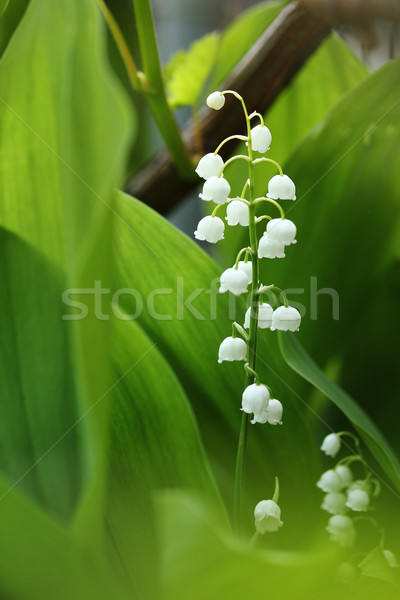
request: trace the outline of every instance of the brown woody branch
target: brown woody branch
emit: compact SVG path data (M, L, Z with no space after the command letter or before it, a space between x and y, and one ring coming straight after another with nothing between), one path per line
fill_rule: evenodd
M221 89L234 89L243 96L250 111L256 109L260 112L265 112L272 104L279 94L289 83L330 32L330 27L323 17L294 2L284 9L278 17L257 41L240 62ZM126 190L163 214L177 204L198 182L198 178L194 176L192 180L184 180L177 172L167 152L162 151L127 184ZM244 120L240 103L228 97L229 108L221 119L221 114L206 107L202 109L199 116L205 152L212 152L221 140L234 133L244 133ZM190 152L194 154L194 133L191 121L183 128L183 137ZM220 153L225 159L230 149L224 146Z

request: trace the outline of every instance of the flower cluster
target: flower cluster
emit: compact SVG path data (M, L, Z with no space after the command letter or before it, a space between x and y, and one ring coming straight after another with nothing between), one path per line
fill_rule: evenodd
M270 158L255 155L264 155L270 148L272 136L261 115L255 111L249 115L243 98L234 91L227 90L222 92L216 91L208 96L206 105L215 110L220 110L225 104L226 95L231 94L242 103L246 125L247 135L232 135L221 142L214 152L208 153L199 160L195 171L204 181L200 197L202 201L216 205L210 214L200 220L194 233L196 239L215 244L224 238L225 226L232 227L240 226L248 229L248 245L240 250L233 265L223 271L220 277L219 293L230 293L237 297L250 292L250 300L244 315L243 326L233 322L231 335L221 342L218 353L218 362L243 361L248 383L242 394L241 409L243 413L241 435L247 436L247 423L277 425L282 423L283 406L279 400L274 398L270 388L261 382L256 369L256 341L259 330L298 331L301 321L301 316L297 309L290 306L284 292L274 285L263 285L259 279L259 261L263 259L285 258L285 248L296 244L296 225L286 217L284 211L278 200L296 200L295 184L282 170L279 164ZM276 494L273 500L263 500L257 506L254 514L257 533L277 531L282 524ZM239 159L248 163L248 174L239 195L232 194L231 186L225 175L225 168ZM260 163L271 163L280 172L265 183L266 194L255 198L254 187L254 169ZM232 140L246 142L247 155L235 155L225 161L219 153L224 144ZM246 445L242 438L238 451L237 473L244 469L244 449ZM266 292L273 292L283 302L274 307L263 300ZM280 216L274 218L264 212L255 209L264 206L277 210ZM256 226L264 220L268 222L261 234ZM223 210L226 217L218 216ZM258 123L254 124L252 119L258 119Z
M356 532L352 516L356 513L364 513L371 508L371 499L379 494L379 483L367 468L364 479L355 479L349 465L355 462L361 463L365 469L366 465L362 458L358 438L348 432L340 432L327 435L322 442L321 449L328 456L335 457L342 447L342 436L350 436L356 442L357 453L346 457L341 460L332 468L323 473L317 483L317 487L325 493L321 508L332 515L326 528L331 536L331 540L336 542L343 547L350 547L354 545Z

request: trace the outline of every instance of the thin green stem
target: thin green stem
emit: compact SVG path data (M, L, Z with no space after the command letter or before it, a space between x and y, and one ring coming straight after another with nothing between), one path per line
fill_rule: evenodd
M224 171L225 168L230 164L235 161L239 159L244 160L248 162L250 161L249 157L244 155L236 155L227 160L219 172L218 177L220 177Z
M260 378L257 372L253 369L252 369L248 363L245 363L244 368L247 375L251 377L252 376L253 376L256 384L259 385L260 385Z
M246 332L241 325L239 325L235 320L232 325L232 337L236 337L236 332L238 332L244 339L247 343L248 337L248 336Z
M249 115L249 118L250 120L256 117L259 117L261 125L264 126L264 121L263 116L259 113L255 111Z
M266 202L271 204L275 206L279 211L282 219L285 219L285 213L283 209L280 205L279 203L272 199L265 197L258 197L253 203L258 204L262 202Z
M212 212L211 217L215 217L219 209L223 206L225 205L223 204L218 204L214 209Z
M247 253L252 255L252 249L249 247L244 247L246 248L242 248L237 255L235 263L235 267L236 269L238 268L238 264L243 253Z
M240 197L244 199L245 194L248 186L249 186L250 182L249 179L247 179L243 187L242 191L240 195Z
M156 39L150 0L133 0L143 71L150 91L144 90L149 106L155 121L174 162L183 178L193 178L193 162L182 138L181 133L173 112L168 103L162 72Z
M281 176L283 175L283 171L279 163L275 161L272 159L264 157L262 157L255 159L253 162L254 165L258 164L262 162L267 162L275 165L278 169Z
M261 222L266 219L266 220L270 220L273 218L267 215L264 215L256 218L256 222L257 224Z
M249 139L245 136L241 135L237 134L238 135L232 135L224 139L219 145L214 152L214 154L217 154L224 144L231 140L235 139L243 141L247 141Z
M250 321L247 348L247 362L252 371L256 371L257 326L259 305L258 297L257 293L259 285L259 267L257 247L257 237L255 216L254 193L254 171L253 158L251 144L248 144L249 166L249 199L250 203L249 208L249 236L250 246L253 252L252 265L251 300ZM237 534L243 535L245 530L244 505L244 497L246 473L246 456L250 415L243 412L241 422L237 454L235 477L234 504L234 528ZM250 139L250 123L246 106L242 98L238 94L234 93L235 96L239 98L242 104L246 120L248 138ZM255 378L253 374L249 373L247 377L247 385L254 383Z
M130 83L133 89L137 91L142 90L146 83L140 75L123 35L114 17L109 9L103 0L96 0L105 20L116 45L128 75Z
M267 291L277 291L282 296L285 308L286 307L290 306L289 305L288 299L286 293L280 288L272 284L268 286L264 286L258 290L257 295L259 296L263 294Z

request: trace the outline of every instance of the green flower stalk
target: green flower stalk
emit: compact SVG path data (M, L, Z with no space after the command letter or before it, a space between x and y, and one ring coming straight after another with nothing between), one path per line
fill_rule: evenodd
M276 161L265 157L255 157L255 153L264 154L269 150L272 136L261 115L255 111L249 115L244 99L235 91L214 92L207 97L207 105L214 110L220 110L225 104L226 95L232 95L241 102L246 123L247 135L231 135L220 143L214 153L208 153L200 159L195 172L205 180L200 197L203 201L218 204L211 214L200 221L194 234L197 239L214 243L224 239L225 222L217 215L226 205L226 220L229 227L239 225L248 228L248 245L239 251L234 266L222 272L219 293L229 292L237 296L250 292L249 306L244 316L244 325L233 324L232 335L223 340L219 349L218 362L244 361L246 382L241 405L242 415L237 454L234 496L234 527L237 534L245 533L244 493L246 481L246 454L250 424L281 424L283 408L281 402L273 397L271 389L261 382L257 369L257 338L259 329L298 331L301 319L297 310L289 305L285 294L273 284L265 286L261 283L259 273L259 260L263 258L283 258L285 247L296 243L296 226L285 217L285 213L277 199L295 200L295 186ZM275 500L260 502L257 509L256 525L259 531L277 531L282 524L280 520L280 509ZM239 160L248 164L248 174L239 196L230 198L231 187L224 173L227 165L234 165ZM275 166L279 173L269 181L267 195L256 198L254 188L254 174L257 164L268 162ZM225 162L218 153L223 145L231 140L247 142L247 155L235 155ZM274 309L262 299L267 290L277 292L278 298L283 298L285 304ZM266 214L256 218L256 207L261 204L279 211L279 219ZM265 219L268 223L261 239L257 237L257 224ZM252 127L252 119L258 119L260 123Z

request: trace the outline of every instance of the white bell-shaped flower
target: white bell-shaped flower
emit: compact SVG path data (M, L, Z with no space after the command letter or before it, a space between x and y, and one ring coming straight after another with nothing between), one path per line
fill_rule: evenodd
M238 269L245 273L247 277L249 285L252 281L252 262L250 261L244 262L246 261L239 261L238 264Z
M334 469L329 469L321 475L319 480L316 485L323 491L327 493L334 492L339 492L343 487L341 479Z
M197 228L198 229L194 231L194 235L196 239L212 243L216 243L224 238L224 230L225 226L222 220L218 217L206 216L199 221Z
M295 224L288 219L276 218L269 221L266 228L266 232L270 240L277 242L284 245L288 245L297 243L295 239L296 233L297 232Z
M211 108L215 110L219 110L220 109L224 106L225 102L225 96L219 91L215 91L208 96L206 100L207 105Z
M388 564L390 568L398 568L399 564L397 559L395 555L391 550L385 549L384 548L383 553Z
M355 566L348 562L342 562L338 567L336 572L337 580L341 583L348 585L355 584L359 576L359 570Z
M268 186L268 192L267 196L273 199L283 199L296 200L296 191L294 182L286 175L276 175L269 181Z
M280 401L276 399L269 399L268 407L265 414L265 421L272 425L282 424L283 407ZM262 420L257 422L263 422Z
M247 204L239 200L234 199L229 202L227 206L227 210L226 219L229 226L233 226L240 225L245 227L249 226L249 209Z
M259 258L271 258L269 259L278 258L285 258L284 244L270 238L270 236L265 232L261 238L259 242L258 253Z
M248 277L245 272L239 269L232 268L228 268L221 274L220 281L220 287L219 292L222 293L229 291L237 296L247 292L247 288L249 284Z
M250 134L251 138L251 146L252 150L261 153L265 153L269 150L272 138L269 128L260 124L252 128Z
M301 321L301 316L299 312L295 308L290 306L287 307L283 306L279 306L273 313L272 323L271 327L271 331L277 330L286 331L290 331L294 332L299 330L300 325Z
M213 176L208 179L204 182L202 193L198 195L202 200L207 201L213 201L217 204L223 204L227 202L230 191L230 186L227 180L222 177Z
M342 493L338 492L331 492L325 495L321 507L322 509L332 514L338 514L342 513L345 509L346 500L346 496Z
M354 545L356 533L352 519L350 517L343 515L333 515L329 520L327 528L326 526L327 531L331 534L330 539L338 544L343 547L350 547Z
M224 361L237 361L246 360L247 350L247 346L244 340L240 338L229 336L222 341L219 348L219 353L218 362L221 363Z
M340 437L335 434L336 433L332 433L327 435L324 439L320 448L326 455L333 457L339 452L341 446L341 442Z
M212 153L208 153L200 159L195 171L200 177L206 180L214 176L217 176L224 165L224 161L220 155Z
M355 488L348 491L347 497L346 506L352 510L358 512L363 512L368 510L370 500L369 495L364 489Z
M343 486L343 487L347 487L351 482L353 479L353 474L348 466L344 465L338 465L334 470L339 476L342 482Z
M272 500L261 500L256 506L254 512L255 525L256 531L260 534L264 534L267 532L277 532L283 524L281 520L281 511L277 503Z
M254 417L251 423L253 424L260 421L257 420L267 410L270 396L268 389L264 384L255 384L255 383L246 387L242 395L242 409L246 414L254 413Z
M258 327L261 329L266 329L270 327L272 323L273 308L267 303L263 303L259 305L258 314ZM249 307L246 312L245 315L244 328L248 329L250 326L250 318L251 308Z

